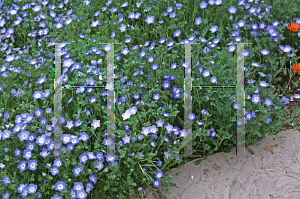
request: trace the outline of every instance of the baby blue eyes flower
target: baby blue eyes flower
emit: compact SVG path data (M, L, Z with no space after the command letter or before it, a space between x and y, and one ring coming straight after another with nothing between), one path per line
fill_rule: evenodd
M153 99L156 100L160 99L160 94L158 92L157 94L153 94Z
M208 4L204 1L203 1L199 3L200 9L205 9L206 8Z
M238 9L233 6L230 6L228 9L229 13L231 14L235 14L237 10Z
M214 33L218 30L218 26L215 26L213 24L209 30L212 32L210 33Z
M41 84L47 81L46 76L39 78L39 81L38 79L37 84Z
M182 32L181 30L177 30L173 33L174 35L174 37L179 37Z
M204 70L202 74L204 77L208 77L210 74L210 70L206 70L205 71Z
M126 30L126 25L122 24L121 23L121 27L118 29L122 32L125 32Z
M97 97L91 97L89 100L90 103L93 103L97 101Z
M200 25L202 22L202 18L201 17L197 17L196 19L195 17L195 25Z
M152 16L147 16L147 19L146 17L145 21L148 25L154 23L155 22L154 18L156 17Z
M31 184L29 185L28 185L26 189L28 194L32 194L36 193L37 187L37 185Z
M156 179L159 179L163 177L164 175L163 176L163 171L158 171L155 176Z
M268 107L272 105L273 105L273 99L267 98L265 98L265 100L264 104Z
M269 86L268 85L265 81L260 81L259 85L260 83L260 86L265 87Z
M35 91L33 95L31 96L34 97L34 100L43 98L43 92L39 91Z
M63 191L66 187L66 183L63 181L59 181L55 183L55 190L59 191Z
M211 77L210 81L213 83L217 83L217 79L214 75L214 77Z
M255 104L257 104L261 102L260 97L259 95L253 95L252 98L252 102Z
M236 47L233 43L232 45L228 47L228 52L233 52L236 48Z

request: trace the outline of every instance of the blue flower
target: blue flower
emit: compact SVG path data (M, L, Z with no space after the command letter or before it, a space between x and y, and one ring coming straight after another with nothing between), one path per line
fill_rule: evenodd
M148 25L154 23L155 22L154 18L156 17L152 16L147 16L147 19L146 17L145 21Z
M32 194L36 193L37 187L37 185L31 184L27 186L26 191L27 189L28 194Z
M89 137L87 133L86 132L82 132L81 134L80 132L80 138L79 139L85 142L89 139Z
M11 183L10 180L11 179L7 176L6 176L2 178L2 182L3 181L5 186L7 186L7 184Z
M178 29L179 30L176 30L173 34L174 37L179 37L182 32L182 31Z
M159 187L160 186L160 182L158 180L154 180L153 183L154 188L155 187Z
M163 176L163 171L158 171L155 176L156 179L159 179L163 177L164 175Z
M269 125L269 124L272 120L271 116L267 117L267 120L268 118L267 122L263 122L268 125Z
M97 101L97 97L91 97L89 100L90 103L93 103Z
M130 138L131 140L130 135L129 137L126 133L125 135L122 139L124 143L125 144L130 143Z
M155 100L159 100L160 98L160 94L158 93L154 94L153 95L153 99Z
M260 97L259 95L253 95L252 98L252 102L255 104L257 104L261 102Z
M34 100L43 98L43 92L39 91L35 91L33 95L31 96L34 97Z
M238 9L233 6L230 6L228 9L229 13L231 14L235 14L237 10Z
M160 167L162 166L162 162L161 161L157 161L156 165Z
M29 160L28 163L28 169L33 171L34 170L38 169L35 167L38 165L36 160Z
M208 77L210 74L210 70L206 70L205 71L204 70L202 74L204 77Z
M55 190L59 191L63 191L66 187L66 183L63 181L59 181L55 183Z
M236 48L237 47L233 44L228 47L228 52L233 52Z
M85 151L84 153L79 156L80 163L86 163L88 159L88 157Z
M56 166L55 166L51 168L50 171L52 175L53 176L54 176L59 173L59 168Z
M152 147L156 147L156 143L153 139L150 143L150 144Z
M262 51L261 49L261 54L264 55L268 55L269 53L269 51L265 49L263 49Z
M78 165L71 171L74 173L74 176L79 176L81 171L83 171L83 167Z
M83 190L79 190L81 191L77 191L77 198L81 199L85 199L87 197L87 193Z
M205 9L206 8L208 4L204 1L203 1L199 3L200 9Z
M195 17L195 25L200 25L202 22L202 18L201 17L197 17L196 19Z
M41 84L47 81L46 76L39 78L37 82L37 84Z
M110 153L106 155L106 161L108 162L112 162L112 163L116 160L116 156L112 153Z

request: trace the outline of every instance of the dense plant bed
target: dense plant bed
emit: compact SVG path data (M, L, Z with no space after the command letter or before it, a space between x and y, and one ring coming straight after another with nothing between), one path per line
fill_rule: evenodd
M298 1L224 1L220 0L210 1L181 0L177 1L103 1L27 1L5 0L1 5L0 31L2 47L0 53L0 178L0 195L4 198L129 198L148 187L154 190L160 186L174 186L171 176L164 176L164 172L196 158L184 158L184 140L189 132L185 127L184 86L186 82L185 43L199 43L191 46L192 56L191 70L192 84L192 110L187 119L192 122L192 154L205 158L213 153L228 152L236 146L237 120L236 114L238 109L245 109L245 145L253 144L266 136L276 135L281 129L290 128L299 129L300 73L299 55L300 21ZM62 90L61 107L62 117L55 118L54 93L55 61L55 43L61 43L61 78ZM237 103L237 51L237 43L253 43L244 45L245 107ZM114 103L108 103L108 56L113 48L107 43L119 43L114 45ZM65 156L54 157L55 119L62 124L62 146ZM114 110L115 142L108 136L108 109ZM114 144L116 154L107 152Z

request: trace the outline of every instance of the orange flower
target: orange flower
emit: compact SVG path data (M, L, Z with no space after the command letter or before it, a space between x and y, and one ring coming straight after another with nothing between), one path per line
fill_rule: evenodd
M300 27L297 23L293 23L293 22L286 28L289 29L291 31L296 32L300 31L300 30L297 29L300 29Z
M295 73L297 69L299 71L296 73L300 74L300 63L297 63L295 67L295 65L292 65L291 67L294 71Z

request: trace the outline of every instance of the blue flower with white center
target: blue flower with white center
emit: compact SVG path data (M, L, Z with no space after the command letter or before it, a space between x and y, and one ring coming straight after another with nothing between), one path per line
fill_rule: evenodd
M217 79L216 76L210 78L211 83L217 83Z
M255 104L257 104L261 102L260 95L253 95L252 98L252 102Z
M182 32L182 31L178 29L179 30L176 30L173 34L174 37L179 37Z
M195 118L195 114L193 113L189 113L188 117L190 120L194 120Z
M158 65L157 64L153 64L151 67L153 71L154 70L158 69Z
M30 142L28 142L26 148L28 150L32 150L30 151L34 150L35 144Z
M22 130L22 131L18 133L18 138L19 136L20 141L28 140L29 134L29 132L24 130Z
M31 170L35 170L38 168L36 166L38 165L36 160L29 160L28 163L28 169Z
M208 77L210 74L210 70L206 70L205 71L204 70L202 74L204 77Z
M206 8L208 4L204 1L203 1L199 3L200 9L205 9Z
M228 9L229 13L231 14L235 14L237 10L238 9L233 6L230 6Z
M72 172L74 173L74 176L79 176L81 171L83 171L83 167L78 165L74 168L73 168Z
M54 176L59 173L59 168L56 166L55 166L51 168L50 171L52 175L53 176Z
M153 139L150 143L150 144L152 147L156 147L156 143Z
M252 24L251 27L253 30L257 30L258 29L258 25L256 24Z
M168 80L164 80L163 84L161 85L165 88L163 89L166 89L170 87L170 82Z
M156 179L159 179L163 177L164 175L163 176L163 171L158 171L155 176Z
M157 127L163 127L164 121L163 122L160 118L157 122L156 120Z
M85 152L79 156L80 163L86 163L88 159L88 157L86 153Z
M91 125L93 129L94 130L99 127L101 126L100 121L101 120L96 120L94 119L92 124Z
M259 87L257 87L256 91L252 91L256 94L260 93L259 92Z
M125 32L126 30L126 25L122 24L121 23L121 27L118 29L122 32Z
M241 20L240 19L237 23L238 27L242 28L243 27L245 26L245 21Z
M154 61L154 57L153 56L149 56L151 57L148 57L148 62L151 63Z
M18 168L20 169L20 172L22 172L28 168L26 166L27 162L25 161L20 161L20 162L17 167Z
M267 98L265 98L265 100L264 104L268 107L272 105L273 105L273 99Z
M63 163L62 162L60 158L61 157L57 158L58 159L54 160L54 164L52 165L58 167L62 166Z
M233 52L236 48L237 47L233 44L228 47L228 52Z
M27 186L26 191L27 189L28 194L32 194L36 193L37 187L37 185L31 184Z
M214 33L218 30L218 26L215 26L213 24L209 30L212 32L210 33Z
M87 197L87 193L83 190L79 190L81 191L77 191L77 196L76 194L77 198L81 199L85 199Z
M11 179L7 176L6 176L2 178L2 182L4 182L4 185L7 186L7 184L11 183L10 180Z
M292 96L294 99L300 99L300 95L298 94L294 94L296 95Z
M260 81L259 85L262 87L267 87L269 85L264 81Z
M109 162L113 163L116 159L116 156L112 153L110 153L106 155L106 161Z
M261 54L264 55L268 55L269 53L269 51L265 49L263 49L262 51L261 49Z
M125 144L130 143L130 135L129 137L126 133L125 135L122 139L124 143Z
M89 100L90 103L93 103L97 101L97 97L91 97Z
M140 58L144 57L146 55L146 51L145 50L141 50L141 52L139 54Z
M73 121L67 121L67 123L66 127L69 129L70 129L74 126Z
M122 54L127 55L130 51L129 52L128 48L124 48L126 49L122 49L121 52Z
M33 95L31 96L34 97L34 100L43 98L43 92L39 91L35 91Z
M288 45L284 46L283 45L281 46L280 44L279 46L283 52L288 53L293 49Z
M89 139L89 137L87 133L86 132L82 132L81 134L80 132L80 136L79 140L81 140L85 142Z
M153 183L154 188L155 187L159 187L160 186L160 182L158 180L154 180Z
M55 190L59 191L63 191L66 187L66 183L63 181L59 181L55 183Z
M177 16L175 11L174 11L170 13L169 14L169 18L175 18Z
M272 120L271 116L270 116L268 117L267 118L267 122L263 122L268 125L269 125L269 124Z
M37 84L42 84L47 81L46 76L39 78L37 82Z
M156 18L153 16L147 16L147 19L146 17L145 21L148 25L153 23L156 21L154 19Z
M159 100L160 98L160 94L158 93L154 94L153 95L153 99L155 100Z

